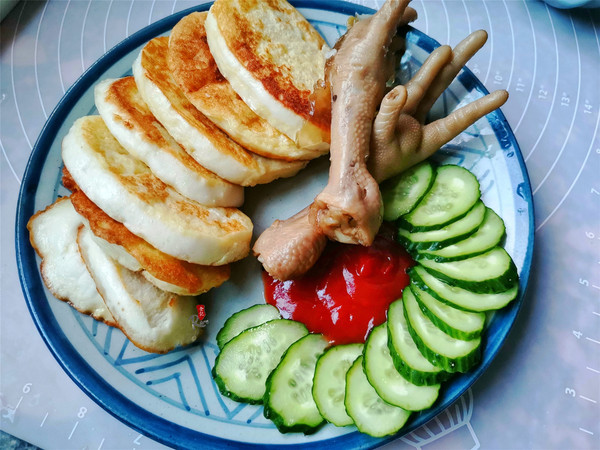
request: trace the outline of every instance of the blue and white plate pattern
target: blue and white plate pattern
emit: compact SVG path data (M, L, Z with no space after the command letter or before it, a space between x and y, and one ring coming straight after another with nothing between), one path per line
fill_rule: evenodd
M282 435L262 414L262 407L236 403L220 395L210 374L217 352L215 336L225 319L234 312L252 304L264 302L259 263L251 257L233 265L231 281L201 297L206 305L209 325L200 343L163 355L148 354L132 345L121 332L78 313L64 303L55 299L44 287L39 272L39 259L29 244L26 223L33 214L68 192L61 186L61 140L77 117L96 113L93 100L93 85L102 79L130 75L132 63L143 45L153 37L168 33L178 20L193 10L187 10L156 22L120 43L95 63L69 90L51 115L32 152L22 183L17 214L16 240L18 268L25 297L34 320L47 345L65 370L87 394L113 415L137 430L165 444L178 447L212 447L238 443L260 446L299 445L314 447L366 448L380 445L385 441L360 434L353 427L339 428L328 425L311 437L298 434ZM520 271L521 289L520 297L506 309L495 314L486 333L483 362L473 372L456 377L445 385L435 407L414 416L403 431L408 432L427 422L461 396L489 365L509 332L522 301L528 278L533 248L533 209L530 185L522 156L511 130L501 112L497 111L478 122L439 151L435 158L441 162L459 164L474 172L481 184L484 201L504 219L507 230L506 248ZM245 211L255 223L255 237L275 220L288 217L308 204L326 183L328 166L327 157L313 162L296 177L246 190ZM348 15L373 12L363 7L341 2L301 2L294 3L332 45L344 31ZM441 117L458 106L485 95L487 91L470 71L464 69L432 110L431 118ZM407 34L407 52L402 61L402 77L408 79L438 44L416 29Z

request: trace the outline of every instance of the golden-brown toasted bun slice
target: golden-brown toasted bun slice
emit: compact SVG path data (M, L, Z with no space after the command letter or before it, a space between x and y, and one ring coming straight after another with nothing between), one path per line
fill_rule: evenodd
M216 0L210 10L205 24L210 50L221 72L244 101L260 116L304 148L328 148L331 113L331 101L324 83L326 55L330 50L321 36L298 11L285 0Z
M236 208L206 207L183 196L154 176L147 166L129 154L115 139L99 116L88 116L76 120L62 143L62 154L64 165L79 188L100 208L115 220L122 223L129 230L163 252L181 260L204 265L222 265L243 258L248 254L253 225L249 218Z
M243 203L244 195L243 188L219 177L202 166L185 151L181 147L169 134L153 115L139 94L133 76L119 79L106 79L97 84L95 88L95 104L108 129L126 150L149 166L156 176L185 196L207 206L239 206Z
M206 266L194 264L179 260L158 250L142 239L129 231L122 223L115 221L94 204L81 190L76 190L71 196L73 205L78 213L86 219L93 234L110 245L97 241L104 251L124 266L133 271L144 270L143 275L161 289L183 295L198 295L220 285L229 278L230 270L229 265L219 266ZM126 256L134 257L133 261Z
M171 75L191 103L237 142L249 150L262 156L290 161L312 159L326 153L328 148L317 150L298 147L293 141L251 110L237 94L219 71L208 46L204 24L208 12L195 12L181 19L171 31L169 41L168 62Z
M165 353L177 347L193 343L199 336L202 329L195 326L196 308L196 298L181 296L160 290L146 280L141 274L128 270L106 255L94 241L92 232L87 228L82 226L79 231L77 240L80 252L101 296L118 323L119 327L133 344L146 351L157 353Z
M27 225L30 236L31 245L42 259L40 270L44 283L52 294L59 299L68 302L77 310L114 327L116 323L96 289L96 285L88 272L79 252L76 240L79 227L83 225L82 218L74 209L69 197L64 197L56 200L56 202L32 216Z
M275 179L294 175L305 166L306 162L290 162L262 157L246 150L239 145L189 102L170 75L167 61L168 37L160 37L151 40L143 49L133 65L133 72L140 94L154 115L187 152L202 165L221 177L233 183L248 186L269 182Z

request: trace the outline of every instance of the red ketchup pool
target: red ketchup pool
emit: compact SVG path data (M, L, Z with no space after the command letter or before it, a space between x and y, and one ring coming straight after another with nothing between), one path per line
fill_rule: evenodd
M266 302L277 307L284 318L291 319L304 323L311 332L324 334L332 344L341 344L363 342L372 328L384 322L389 304L400 297L404 288L409 284L409 276L405 273L414 263L407 251L390 238L379 235L371 247L341 244L330 242L315 266L304 276L296 280L280 281L263 272Z

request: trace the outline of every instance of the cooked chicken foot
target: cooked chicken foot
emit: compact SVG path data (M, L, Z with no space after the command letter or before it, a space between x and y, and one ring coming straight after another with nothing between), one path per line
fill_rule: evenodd
M440 47L433 52L420 69L406 85L391 91L382 103L373 128L374 140L379 139L379 142L372 142L372 153L369 160L369 167L376 181L380 182L400 172L395 169L387 173L387 164L401 165L394 156L394 151L403 152L407 149L412 149L408 154L413 162L425 153L418 151L425 135L428 143L437 142L434 133L437 128L430 128L423 134L425 116L435 101L453 80L463 66L484 43L487 36L484 32L475 32L464 40L453 50L446 46ZM317 260L325 246L327 239L321 228L314 226L309 219L309 206L291 218L283 221L277 221L260 236L253 249L267 272L275 278L282 280L292 279L305 273ZM480 117L503 104L507 96L500 91L485 97L461 109L463 116L457 119L462 125L462 129L466 129ZM397 130L408 128L407 136L412 136L414 142L398 141ZM406 122L396 124L393 117ZM450 122L449 127L454 129L454 125ZM407 163L404 168L411 167ZM407 115L414 116L407 119Z
M454 111L444 118L425 125L426 115L437 99L450 84L464 65L483 45L487 39L487 33L481 29L471 34L452 50L445 46L440 47L433 52L421 68L406 85L397 86L385 96L374 122L371 140L371 155L368 162L368 168L375 179L379 182L398 174L432 155L443 145L455 137L482 117L503 105L509 96L505 90L496 91Z
M393 57L390 47L409 0L388 0L376 14L366 19L357 21L343 38L335 56L328 63L328 73L332 95L332 111L329 183L315 199L308 218L330 238L340 242L367 245L371 244L381 224L381 200L378 185L367 169L366 163L369 153L372 125L375 114L385 93L386 82L392 73L390 61Z

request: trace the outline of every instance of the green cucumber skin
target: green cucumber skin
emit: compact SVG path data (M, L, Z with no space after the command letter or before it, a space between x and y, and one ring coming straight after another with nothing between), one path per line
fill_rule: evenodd
M469 371L481 361L481 351L482 345L477 346L472 352L467 355L462 356L459 360L450 359L434 351L427 346L425 344L412 326L405 307L404 307L404 313L409 332L422 354L434 365L442 368L446 371L452 374L457 372L464 373Z
M438 384L447 379L450 378L451 374L440 369L435 372L425 371L414 368L408 363L403 358L396 349L396 345L402 346L396 343L394 338L396 334L394 331L396 327L401 327L399 333L407 328L401 325L405 320L404 315L403 299L399 299L391 304L388 310L388 319L387 323L388 329L388 347L396 370L410 382L417 385L433 385Z
M266 382L266 390L263 399L263 403L264 407L263 411L264 417L271 420L276 426L281 433L301 432L306 435L313 434L319 430L327 421L321 415L319 423L296 423L292 425L288 425L284 416L271 406L270 400L271 390L273 386L273 379L277 376L278 366L268 376ZM315 340L319 338L324 341L323 335L312 334L308 334L291 345L284 353L281 358L280 365L286 363L286 356L292 352L299 346L303 345L308 340ZM319 349L321 355L327 345L327 342L318 342L323 344L323 349ZM315 403L316 412L320 415L318 408ZM308 394L312 396L312 386ZM318 359L318 356L315 360L315 366Z
M456 339L469 340L477 338L481 336L485 328L485 326L478 330L470 333L456 329L446 323L433 313L423 302L419 295L418 291L419 289L413 284L410 288L418 304L420 309L431 321L435 326L443 331L450 336ZM471 311L465 311L465 313L470 312Z
M415 206L411 212L400 217L397 222L398 225L410 232L417 232L435 230L442 228L464 217L476 203L476 201L464 212L453 217L451 220L433 225L414 225L410 220L410 215L416 211L422 201L425 201L428 194L433 186L431 186L430 189L419 203ZM437 168L437 172L435 178L439 177L439 172L451 167L458 167L465 170L474 180L476 184L478 193L477 198L479 199L481 195L479 183L475 175L466 169L455 165L444 165Z
M430 226L418 226L414 225L407 221L404 217L400 217L397 221L398 226L405 229L410 232L424 232L428 231L437 230L453 223L454 222L463 218L468 214L469 210L454 217L450 220L446 222Z
M499 305L490 308L489 305L483 305L479 308L467 307L449 298L446 298L442 296L436 291L429 287L418 274L414 268L418 266L413 266L406 272L410 275L411 284L415 284L419 288L427 292L435 298L440 301L456 308L460 310L472 312L483 312L501 309L516 298L518 294L518 284L516 283L508 289L515 289L514 295L508 298L508 300Z
M445 257L432 254L426 252L431 251L439 250L449 245L458 244L460 241L448 244L442 247L434 248L420 249L412 254L411 255L416 261L431 260L439 263L460 261L466 259L480 255L489 251L501 243L504 236L499 239L499 241L490 246L474 252L468 254L452 257ZM468 235L465 239L469 237Z
M452 377L453 374L443 370L436 373L430 373L419 371L408 366L402 358L398 354L395 349L391 336L388 339L388 346L394 365L400 374L413 384L421 386L426 386L435 385L447 380Z
M511 258L508 269L503 274L496 278L483 281L476 281L458 280L447 275L439 271L423 266L424 269L432 275L445 282L448 284L469 290L475 293L490 294L498 293L506 291L513 287L519 280L517 268Z
M419 259L421 252L437 250L449 245L457 243L469 237L476 232L476 228L460 235L441 241L419 242L415 242L398 233L396 236L396 240L409 251L414 258Z

